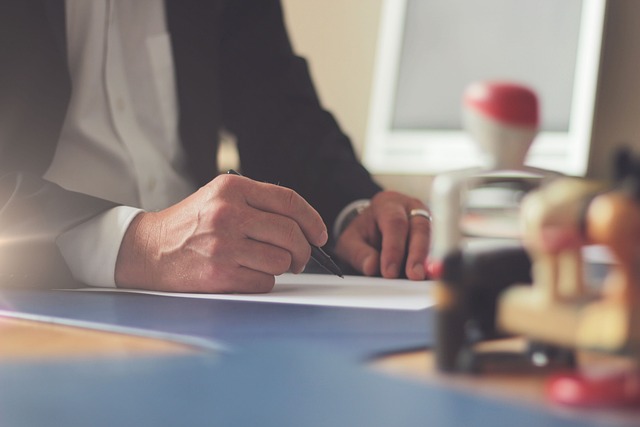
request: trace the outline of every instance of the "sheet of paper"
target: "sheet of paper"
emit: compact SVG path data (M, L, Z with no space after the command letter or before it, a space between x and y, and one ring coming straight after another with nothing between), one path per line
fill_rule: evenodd
M210 294L158 292L115 288L85 288L81 291L122 292L141 293L174 297L282 303L330 306L406 310L421 310L434 304L430 291L434 282L426 281L418 282L401 279L387 279L356 276L346 276L342 278L326 274L284 274L276 278L276 285L270 293L264 294Z

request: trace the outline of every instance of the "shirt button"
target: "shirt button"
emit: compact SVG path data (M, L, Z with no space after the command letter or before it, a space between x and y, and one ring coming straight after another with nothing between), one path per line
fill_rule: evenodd
M150 178L147 183L147 186L148 190L152 191L155 189L157 182L158 181L154 178Z

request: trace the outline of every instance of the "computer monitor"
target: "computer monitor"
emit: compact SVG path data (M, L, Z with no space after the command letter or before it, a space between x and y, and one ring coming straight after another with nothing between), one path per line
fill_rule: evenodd
M531 2L508 0L383 0L380 32L367 135L362 159L371 172L379 174L433 174L448 170L476 166L480 160L472 140L462 128L461 99L465 88L474 81L503 80L526 84L536 91L540 100L541 128L527 159L527 165L556 170L569 175L584 175L587 168L598 82L607 0L538 0Z

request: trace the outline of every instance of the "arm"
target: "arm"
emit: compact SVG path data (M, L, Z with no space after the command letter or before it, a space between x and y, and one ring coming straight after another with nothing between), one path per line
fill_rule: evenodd
M284 24L279 1L240 0L227 2L223 18L222 70L221 80L223 117L224 125L237 136L243 173L257 180L280 184L294 189L316 207L330 228L339 211L353 200L371 197L381 190L356 158L349 140L340 129L334 118L321 106L310 77L306 61L293 53Z
M267 291L273 284L273 275L288 271L300 271L308 259L309 242L318 245L326 244L326 230L318 214L295 193L281 187L228 178L218 178L185 200L160 212L140 213L124 233L114 277L119 285L171 290L228 291ZM104 215L94 216L114 205L75 193L68 192L39 178L46 171L55 150L69 97L69 83L64 52L64 38L59 45L48 31L50 23L44 9L36 9L16 3L14 8L0 18L2 32L8 31L12 37L0 37L0 56L9 55L6 66L0 67L0 85L2 89L0 143L0 170L2 174L17 171L5 181L1 236L6 238L4 268L8 276L36 284L44 283L56 269L67 282L69 273L56 246L82 229L92 228ZM94 251L93 240L80 232L80 252ZM198 16L199 10L188 5L178 10L189 14L188 19ZM209 167L214 157L200 156ZM102 242L99 233L91 233L98 242ZM24 39L25 43L15 44L14 39ZM191 45L181 45L189 54ZM26 276L35 274L42 280ZM25 170L32 171L32 175L23 174Z
M60 234L114 206L111 202L82 194L68 191L35 175L26 173L9 173L0 177L0 234L2 241L0 248L0 278L5 283L41 287L67 286L74 281L54 241Z
M274 276L289 271L300 273L310 258L311 250L310 244L321 246L327 242L327 231L318 213L294 191L280 186L257 182L237 175L221 175L178 204L161 211L138 214L124 236L116 264L116 282L118 286L186 292L244 292L249 293L268 292L275 284Z
M227 2L223 19L222 69L223 119L225 126L237 136L243 173L255 179L275 183L295 189L318 210L327 225L331 228L340 210L356 199L372 199L371 205L346 228L337 242L336 252L341 259L359 271L369 275L381 274L385 277L397 277L403 273L413 279L424 279L424 261L429 243L429 225L424 218L409 219L408 212L413 208L426 208L422 202L398 193L382 191L356 157L349 139L340 129L333 116L322 108L310 77L306 62L293 53L284 24L280 2L276 0L236 0Z

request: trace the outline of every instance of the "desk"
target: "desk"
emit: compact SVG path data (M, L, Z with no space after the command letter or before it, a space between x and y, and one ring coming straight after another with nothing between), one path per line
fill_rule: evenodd
M165 340L87 329L5 317L0 317L0 362L63 358L70 357L117 357L121 358L154 355L186 355L200 352L199 348ZM433 352L426 350L381 356L370 363L370 367L377 371L419 382L434 382L454 387L492 395L500 398L526 400L539 403L544 401L544 376L523 374L517 375L456 376L438 374L435 370ZM524 341L513 339L497 343L494 348L517 351L524 348ZM596 366L602 362L610 363L612 358L604 359L595 355L582 355L581 362ZM614 359L617 365L628 363L624 358Z
M194 348L183 344L143 337L87 329L5 317L0 317L0 363L7 362L43 359L50 360L59 358L78 357L129 357L160 354L185 354L198 351Z
M462 374L452 375L443 374L436 371L434 354L430 351L416 351L387 356L376 360L372 364L372 368L391 375L398 376L414 381L436 383L448 387L466 390L500 399L513 400L532 404L543 405L547 403L544 390L546 373L542 372L528 374L523 372L509 373L490 373L479 375L466 375ZM633 362L627 358L580 351L577 355L578 365L587 372L596 372L606 369L624 369L633 366ZM525 340L517 338L512 338L493 342L482 343L479 347L479 351L490 351L523 352L527 346ZM615 410L602 412L616 414ZM638 411L638 420L640 423L640 411Z
M578 411L550 406L542 398L542 378L521 376L481 377L454 377L433 373L431 353L423 350L381 357L372 361L321 343L296 338L283 341L278 337L268 336L256 345L229 352L191 346L182 342L100 331L0 316L0 425L25 426L96 426L130 425L133 419L137 426L173 426L246 425L323 427L327 426L410 427L427 424L436 427L470 426L581 427L637 427L640 423L640 412ZM3 416L11 420L10 424L3 423Z
M17 361L49 361L63 358L76 357L87 359L143 359L149 356L182 356L187 357L202 353L198 348L169 341L79 328L18 319L0 317L0 366ZM434 372L432 352L424 350L381 357L361 365L363 372L403 379L410 383L440 387L444 390L456 389L477 395L489 396L498 401L511 401L518 404L526 403L534 408L545 404L542 391L543 378L539 376L513 375L471 377L442 375ZM606 421L602 426L613 420L611 425L630 426L640 425L640 412L622 414L615 411L599 411L597 415ZM497 344L515 350L524 343L518 340L509 340ZM393 393L393 388L385 389L392 393L386 397L387 402L398 396ZM308 362L312 371L317 368L317 360ZM457 419L448 424L434 423L434 427L442 425L457 425ZM429 403L426 399L421 405L419 395L415 404L424 406ZM257 387L261 379L253 377ZM280 386L286 389L288 382L284 381ZM264 397L269 407L269 395ZM294 399L292 395L286 394L288 399ZM264 381L269 385L273 378ZM410 423L397 425L419 425ZM312 386L311 392L318 392ZM416 405L409 405L409 411ZM242 370L242 365L234 368ZM497 416L493 407L493 417ZM561 423L557 425L577 425ZM355 394L352 399L360 398ZM201 402L196 405L201 409Z

